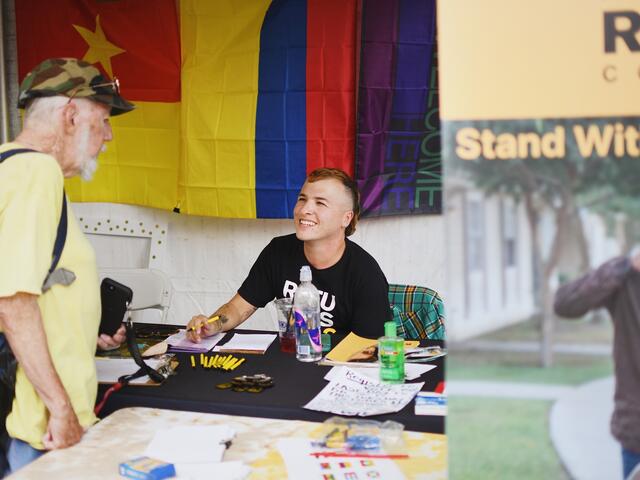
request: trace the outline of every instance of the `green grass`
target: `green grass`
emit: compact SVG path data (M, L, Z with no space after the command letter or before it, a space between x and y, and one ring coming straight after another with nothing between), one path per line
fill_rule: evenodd
M613 325L607 314L601 312L587 314L581 318L572 320L556 318L554 322L553 339L555 343L582 344L611 344L613 336ZM533 318L475 338L480 340L525 341L539 342L540 338L539 320Z
M453 480L481 479L522 480L554 479L561 480L569 479L549 439L548 416L551 405L550 401L510 399L491 399L471 397L448 398L447 430L449 446L449 478Z
M552 401L540 400L475 397L450 397L447 425L450 476L451 480L500 479L552 479L569 480L567 475L550 441L548 422ZM555 354L553 367L539 368L539 354L535 353L464 350L464 343L449 350L446 362L446 380L468 380L494 382L519 382L558 385L577 385L614 374L611 356ZM574 321L556 321L553 341L560 343L610 345L612 337L611 324L607 317L599 319L592 317ZM539 341L539 330L535 321L531 320L483 335L478 339L504 342L515 341Z
M538 366L538 355L527 353L499 352L465 352L451 351L447 357L446 374L448 380L476 380L543 383L566 385L577 385L613 374L613 365L610 357L555 354L554 359L554 366L545 369Z

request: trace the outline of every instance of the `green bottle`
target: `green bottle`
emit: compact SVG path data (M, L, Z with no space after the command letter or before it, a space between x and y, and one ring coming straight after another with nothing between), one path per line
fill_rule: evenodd
M394 321L389 321L385 323L385 336L378 339L378 346L380 369L380 378L382 382L391 384L404 383L404 339L396 335L396 326Z

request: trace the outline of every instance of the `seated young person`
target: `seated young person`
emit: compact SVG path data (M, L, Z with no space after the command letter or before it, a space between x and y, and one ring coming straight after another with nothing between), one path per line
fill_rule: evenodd
M390 320L390 309L388 299L388 283L376 260L359 246L348 239L355 231L360 209L357 185L346 173L338 169L320 168L309 174L300 192L294 211L295 234L274 238L262 251L236 295L213 314L221 318L208 324L206 316L196 315L190 321L187 327L195 327L187 333L193 341L198 342L204 337L235 328L274 298L293 297L299 281L300 267L310 265L313 274L312 283L320 290L321 323L323 331L331 328L340 333L353 332L363 337L376 338L384 335L384 322Z

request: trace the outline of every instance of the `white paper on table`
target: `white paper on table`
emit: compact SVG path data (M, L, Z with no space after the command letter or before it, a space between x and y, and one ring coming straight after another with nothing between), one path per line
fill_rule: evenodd
M98 382L107 383L116 383L121 376L136 373L140 368L132 358L110 358L96 357L95 359ZM151 379L145 375L128 382L132 385L146 384ZM145 361L150 367L156 369L162 361L158 359L149 359Z
M186 337L186 330L180 330L179 332L168 337L165 341L172 350L179 351L193 352L194 353L207 352L213 348L225 335L225 333L220 333L207 337L203 337L200 343L193 342Z
M209 463L221 461L226 447L225 443L233 438L235 431L227 426L179 426L162 430L158 430L145 451L144 455L153 458L174 464L185 463Z
M277 447L280 454L283 458L287 469L287 477L291 480L319 480L328 478L343 479L363 479L376 478L388 480L399 480L405 478L393 460L376 458L338 457L323 457L317 458L310 454L319 450L311 446L311 440L304 438L287 438L277 441Z
M437 365L427 364L405 363L405 380L413 380L420 377L425 373L433 369L437 368Z
M245 334L235 333L231 339L224 345L216 347L213 351L227 351L231 350L242 351L248 351L265 352L271 344L276 338L276 334Z
M304 408L349 416L368 416L396 412L405 407L424 386L424 382L403 384L382 384L377 380L362 375L347 367L343 367L332 381L319 392Z
M436 365L416 364L405 364L405 380L413 380L420 377L423 374L437 367ZM379 380L380 376L380 371L379 367L355 368L350 367L352 370L357 372L374 380ZM334 366L324 377L324 379L330 381L338 375L341 368L347 368L342 366Z
M209 480L213 478L217 480L244 480L251 472L251 468L240 461L230 461L228 462L187 463L182 463L174 464L178 478L184 480Z

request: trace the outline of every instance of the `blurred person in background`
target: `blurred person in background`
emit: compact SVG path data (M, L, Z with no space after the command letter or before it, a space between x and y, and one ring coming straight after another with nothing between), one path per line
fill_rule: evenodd
M614 327L613 354L615 377L614 411L611 420L611 433L622 445L623 478L629 478L632 471L640 465L640 247L636 247L629 256L620 256L609 260L593 271L571 282L563 285L556 291L554 309L559 316L570 318L577 318L594 309L605 308L609 311Z

